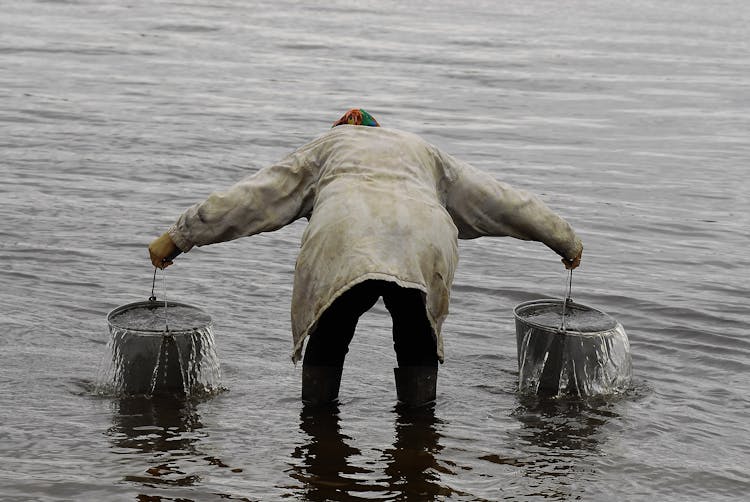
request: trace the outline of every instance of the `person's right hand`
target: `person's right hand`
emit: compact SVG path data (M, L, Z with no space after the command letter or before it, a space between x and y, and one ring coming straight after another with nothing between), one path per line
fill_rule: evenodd
M577 255L573 259L562 258L561 262L563 263L566 269L571 270L577 268L580 264L582 256L583 247L582 246Z
M172 264L175 257L181 253L181 251L173 241L167 232L150 242L149 249L150 258L153 265L158 268L163 269Z

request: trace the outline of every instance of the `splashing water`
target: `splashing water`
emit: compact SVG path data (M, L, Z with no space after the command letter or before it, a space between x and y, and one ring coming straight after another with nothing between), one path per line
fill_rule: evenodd
M213 394L222 391L219 360L216 354L211 319L205 312L187 305L173 303L169 307L169 330L165 330L165 305L151 302L143 302L122 307L112 312L108 318L110 335L108 349L111 357L109 366L100 379L100 393L120 395L160 395L171 394L187 396L201 396Z
M565 315L565 331L559 328L563 323L561 302L553 299L525 303L516 308L516 326L518 349L519 379L519 392L556 396L577 396L582 397L623 393L629 388L632 375L632 367L628 337L622 325L608 315L580 304L569 303Z

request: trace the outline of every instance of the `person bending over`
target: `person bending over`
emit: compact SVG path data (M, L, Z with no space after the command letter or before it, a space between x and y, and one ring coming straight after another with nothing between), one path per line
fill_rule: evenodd
M458 258L457 239L470 239L482 236L505 236L541 242L561 256L566 269L579 266L583 245L569 224L531 193L519 190L448 154L411 133L383 127L366 111L351 109L331 129L278 161L186 210L168 230L148 246L152 263L161 269L172 264L176 256L193 248L278 229L303 217L308 220L296 263L291 310L293 346L292 359L295 363L303 357L302 400L307 404L322 404L336 401L344 361L359 318L382 297L392 318L394 346L398 365L395 372L398 401L418 406L435 400L438 363L444 358L441 328L448 312L451 286Z

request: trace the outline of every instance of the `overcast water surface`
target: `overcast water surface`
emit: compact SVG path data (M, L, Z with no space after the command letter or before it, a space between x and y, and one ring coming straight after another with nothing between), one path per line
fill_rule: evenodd
M2 1L0 13L0 500L122 500L741 500L750 491L750 353L748 295L750 272L750 4L742 0L326 2L212 0L162 1ZM210 312L226 391L207 400L180 402L97 395L95 383L108 355L107 312L121 305L149 298L153 274L145 246L191 204L282 157L324 131L348 108L367 108L384 126L408 130L511 184L537 193L575 227L586 245L582 265L573 275L573 299L608 313L623 324L631 341L634 381L625 396L588 401L543 401L518 395L513 306L527 300L563 296L567 277L556 255L541 244L502 238L462 241L449 318L444 325L446 362L440 369L436 407L417 415L396 409L390 320L381 302L362 319L345 366L338 413L306 415L299 402L301 367L292 365L289 309L294 266L304 220L272 233L191 251L166 272L168 296Z

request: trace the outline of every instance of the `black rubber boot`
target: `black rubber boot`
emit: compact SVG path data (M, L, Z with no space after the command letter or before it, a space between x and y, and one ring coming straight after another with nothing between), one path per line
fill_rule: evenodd
M417 407L429 404L434 402L436 398L436 386L438 366L406 366L394 368L397 396L399 403L408 407Z
M333 404L337 402L343 367L327 366L319 366L303 365L302 376L302 400L305 405L314 406Z

